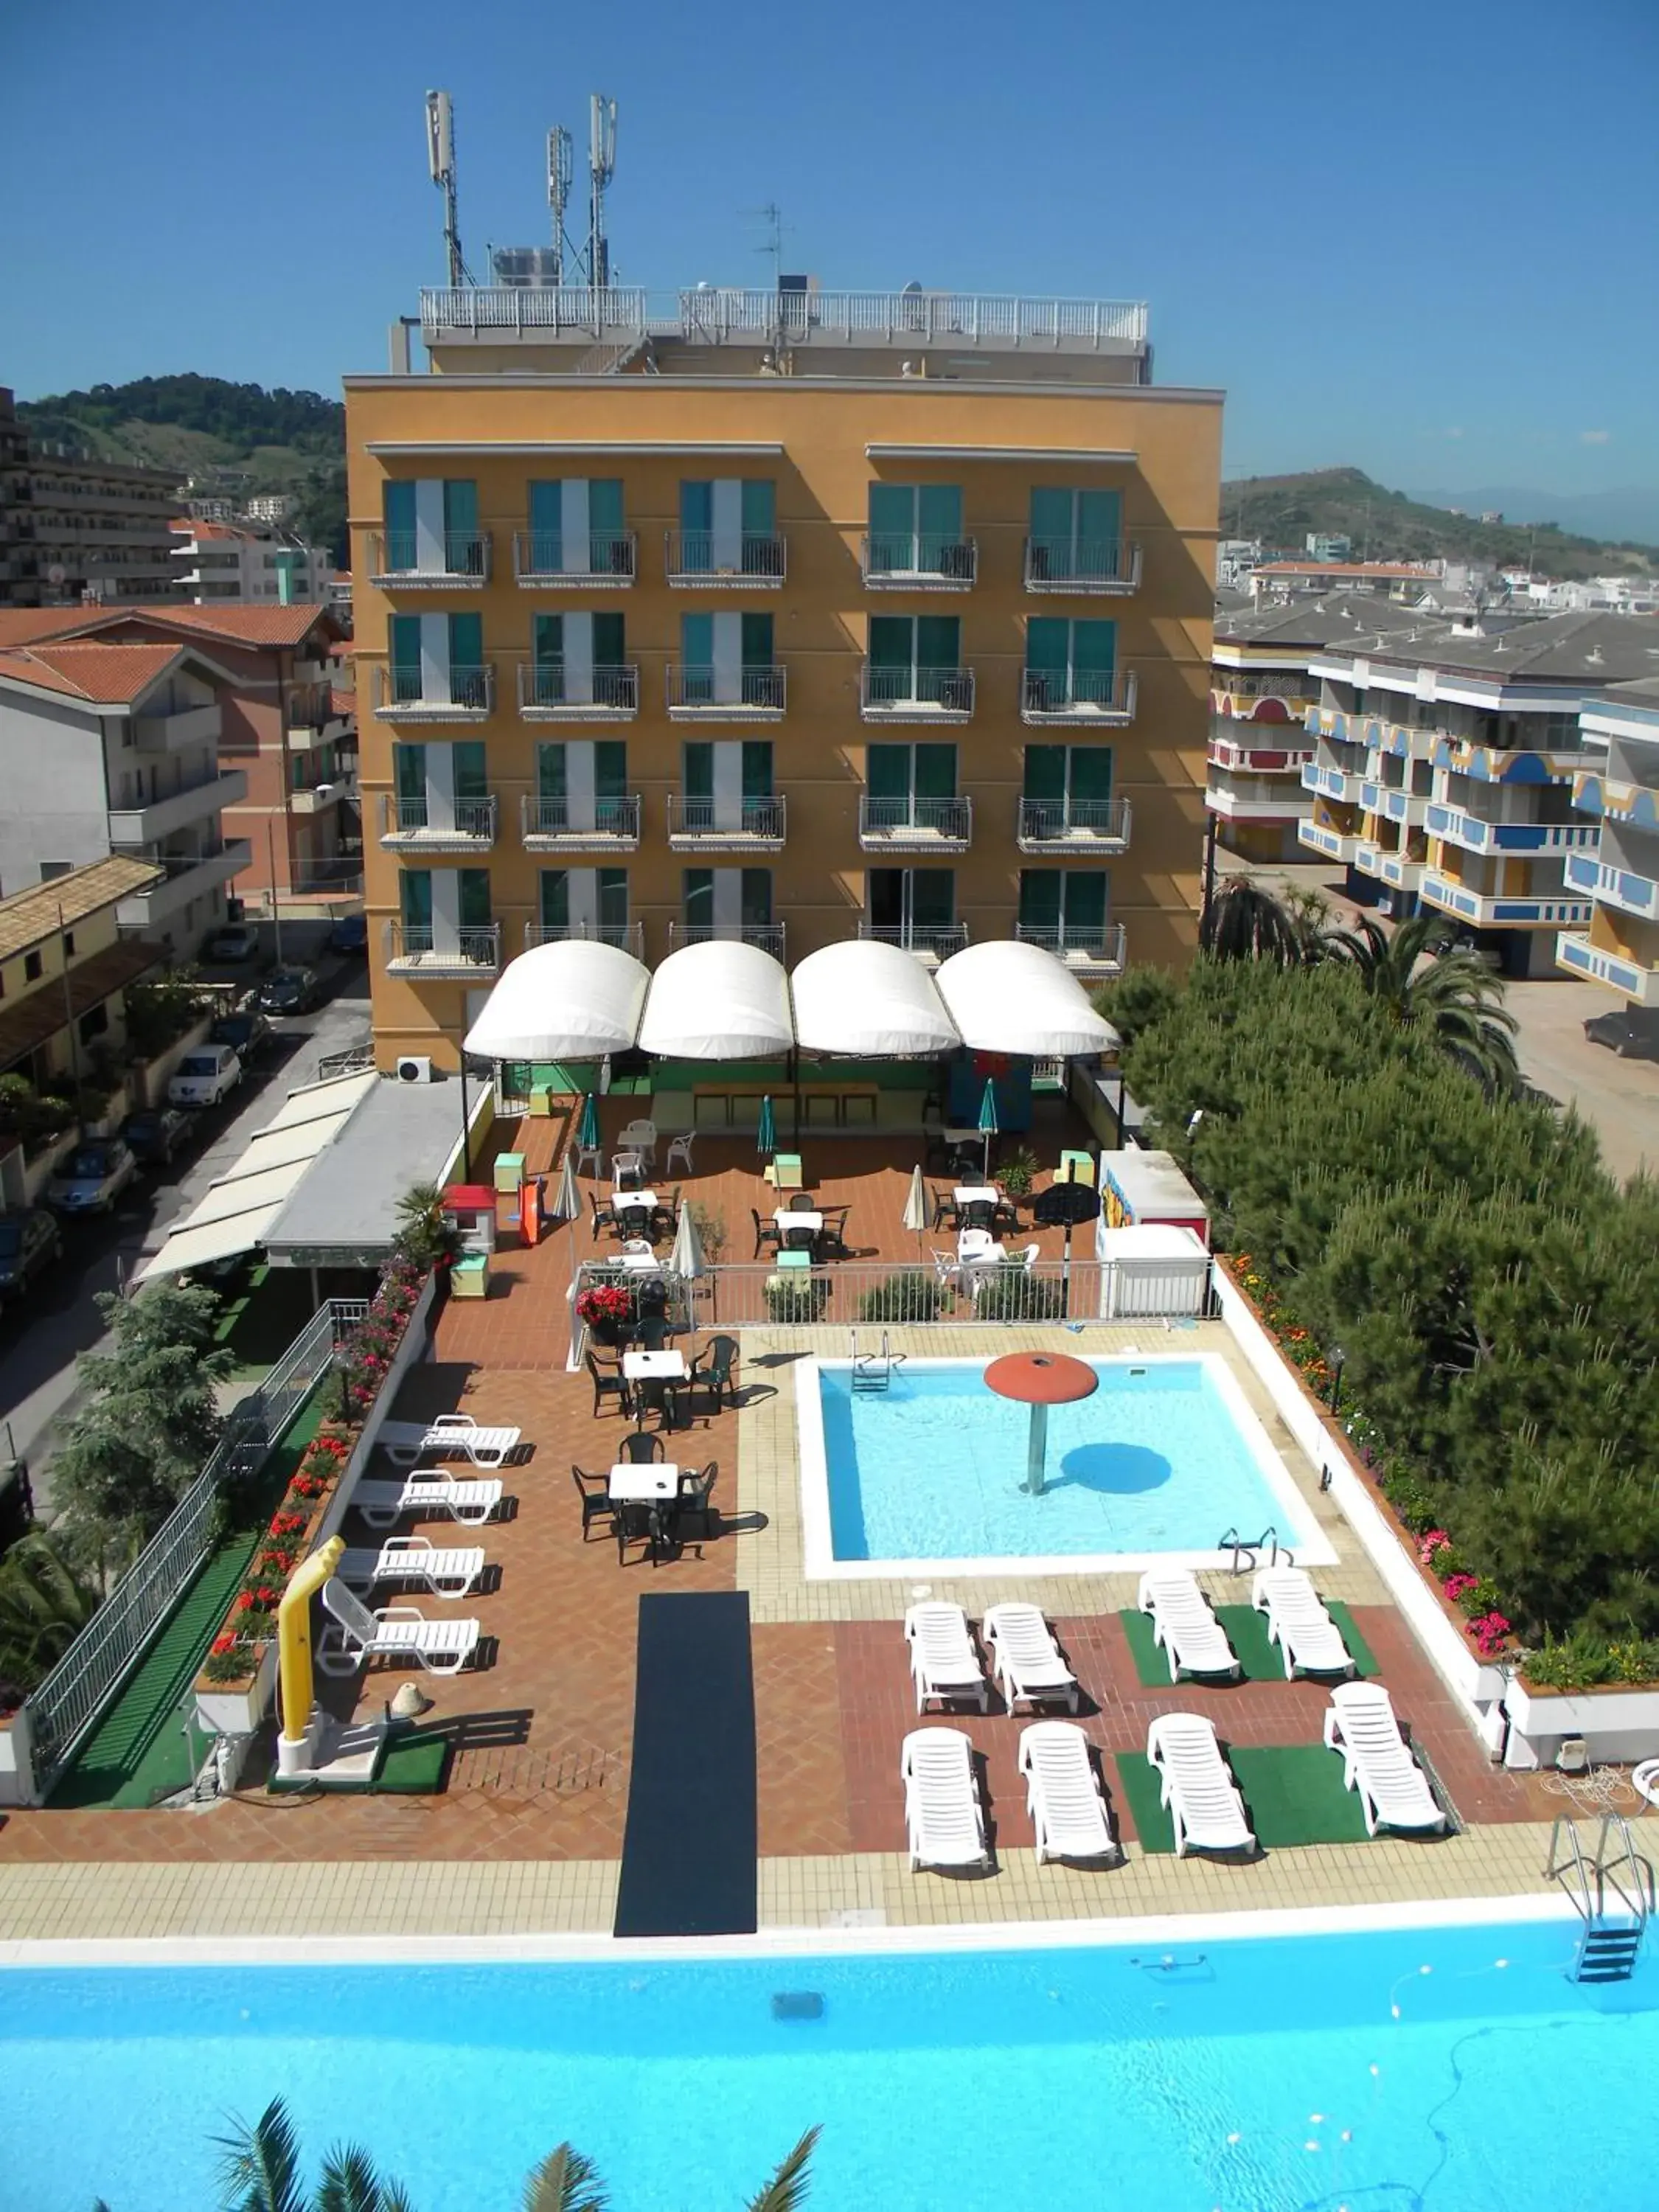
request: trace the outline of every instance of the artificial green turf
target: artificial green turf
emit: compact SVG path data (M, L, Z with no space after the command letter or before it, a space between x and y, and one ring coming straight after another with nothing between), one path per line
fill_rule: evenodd
M1218 1607L1217 1617L1244 1670L1245 1680L1255 1681L1283 1681L1285 1678L1280 1650L1268 1638L1267 1616L1247 1605ZM1146 1687L1171 1687L1168 1659L1163 1649L1155 1644L1152 1618L1136 1610L1125 1610L1120 1615L1139 1682ZM1329 1601L1326 1607L1342 1635L1362 1676L1373 1675L1378 1671L1375 1657L1354 1624L1350 1609L1340 1601ZM1201 1677L1205 1681L1220 1683L1224 1677Z
M1232 1748L1224 1753L1244 1801L1248 1822L1264 1850L1367 1839L1359 1797L1344 1786L1342 1757L1317 1744ZM1140 1753L1115 1754L1122 1790L1141 1848L1150 1854L1174 1852L1173 1821L1160 1802L1160 1780L1157 1771Z
M296 1415L264 1467L242 1526L228 1533L208 1556L142 1660L61 1776L48 1801L51 1808L143 1808L186 1787L192 1778L181 1717L196 1675L276 1507L325 1413L319 1394L314 1394Z
M415 1731L392 1738L371 1787L376 1793L430 1794L443 1790L453 1742L450 1735Z
M1142 1753L1126 1752L1115 1754L1121 1788L1130 1814L1137 1839L1144 1852L1171 1855L1176 1848L1172 1820L1160 1802L1160 1778Z
M216 1334L218 1342L232 1350L236 1360L235 1379L263 1377L304 1330L315 1310L307 1270L301 1268L270 1268L261 1266L252 1270L245 1291L225 1309Z

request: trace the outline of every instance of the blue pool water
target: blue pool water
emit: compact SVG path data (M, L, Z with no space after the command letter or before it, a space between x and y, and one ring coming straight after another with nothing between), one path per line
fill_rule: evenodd
M836 1561L909 1560L1212 1552L1230 1526L1250 1538L1273 1523L1292 1546L1309 1537L1294 1500L1275 1495L1204 1361L1090 1361L1100 1380L1095 1396L1049 1411L1046 1487L1038 1498L1024 1492L1030 1410L987 1389L980 1362L896 1370L888 1393L853 1393L848 1369L820 1369L833 1553Z
M741 2206L807 2125L823 2124L811 2203L828 2212L1553 2212L1656 2203L1653 2126L1659 2100L1659 1967L1647 1962L1634 1984L1596 1992L1565 1979L1573 1929L1560 1923L1182 1944L1171 1953L1099 1948L663 1963L638 1954L615 1965L0 1971L0 2201L9 2212L83 2212L101 2194L117 2212L209 2212L217 2203L211 2137L282 2092L313 2159L341 2137L359 2139L423 2212L507 2212L532 2164L567 2137L599 2162L618 2212ZM821 1996L821 2018L775 2018L778 1992Z

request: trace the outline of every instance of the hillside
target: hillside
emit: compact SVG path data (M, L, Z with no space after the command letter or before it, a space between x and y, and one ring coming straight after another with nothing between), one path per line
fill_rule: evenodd
M1221 510L1224 535L1263 539L1272 545L1299 547L1309 532L1348 534L1355 557L1377 560L1483 559L1501 564L1531 561L1539 573L1565 579L1620 571L1659 570L1659 548L1570 535L1551 526L1484 525L1473 516L1457 516L1377 484L1357 469L1341 468L1297 475L1246 478L1223 485Z
M301 501L295 526L308 538L331 545L337 563L349 559L345 522L344 411L342 404L313 392L271 390L191 374L92 387L19 404L17 410L32 439L104 459L174 469L204 489L234 498L264 491L292 491Z

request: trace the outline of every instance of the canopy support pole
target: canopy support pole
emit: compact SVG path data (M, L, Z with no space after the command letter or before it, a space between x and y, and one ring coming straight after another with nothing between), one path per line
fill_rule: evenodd
M1028 1447L1028 1467L1024 1488L1029 1494L1036 1496L1043 1494L1048 1417L1048 1406L1041 1402L1034 1402L1031 1407Z
M799 1054L799 1048L792 1047L787 1057L788 1073L793 1092L793 1140L795 1150L799 1152L800 1145L801 1103L800 1090Z

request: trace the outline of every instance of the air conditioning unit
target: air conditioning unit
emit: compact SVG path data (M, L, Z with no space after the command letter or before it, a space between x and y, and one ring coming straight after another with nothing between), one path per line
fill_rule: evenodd
M399 1082L411 1084L429 1084L434 1080L433 1064L430 1056L409 1054L398 1058L396 1067L396 1076Z

